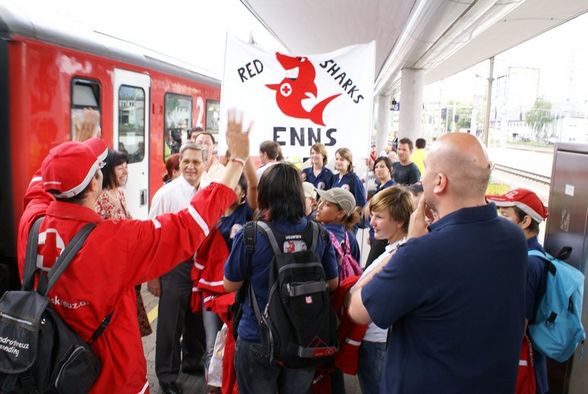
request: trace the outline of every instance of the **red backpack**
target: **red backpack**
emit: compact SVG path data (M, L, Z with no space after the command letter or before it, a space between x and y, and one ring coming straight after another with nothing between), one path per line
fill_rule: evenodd
M338 259L339 277L340 281L344 280L351 276L362 275L362 270L358 263L351 254L348 232L345 232L345 239L343 244L345 249L345 251L333 233L329 232L329 236L336 251L338 256L337 261Z

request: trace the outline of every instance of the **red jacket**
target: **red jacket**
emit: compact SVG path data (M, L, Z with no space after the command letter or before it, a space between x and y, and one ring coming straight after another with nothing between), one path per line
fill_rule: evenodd
M226 294L223 284L224 270L224 264L229 255L229 251L224 238L218 229L214 227L198 249L195 255L191 275L193 283L191 302L192 311L195 312L201 310L202 300L207 309L211 308L209 304L216 296Z
M159 277L170 270L176 264L190 258L224 211L234 202L234 190L219 184L213 184L196 194L191 201L192 212L186 209L174 214L159 215L155 220L141 221L137 220L119 221L103 220L94 210L75 204L60 202L42 190L40 177L34 177L25 196L25 210L19 224L18 243L18 265L22 275L27 240L30 227L39 216L46 215L40 230L38 258L42 258L44 267L51 267L55 258L82 226L89 222L97 224L82 248L49 294L52 303L65 322L86 341L109 312L114 311L112 322L92 346L102 363L101 374L92 389L92 393L139 393L148 392L145 361L137 318L134 285Z

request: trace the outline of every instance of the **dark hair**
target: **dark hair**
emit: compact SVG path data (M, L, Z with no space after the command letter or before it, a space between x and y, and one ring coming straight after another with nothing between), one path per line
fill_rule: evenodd
M351 215L347 215L342 219L342 223L345 229L345 230L349 231L352 230L355 224L359 223L362 214L362 210L361 208L356 206L352 214Z
M417 138L415 142L415 145L417 149L424 149L426 146L426 140L422 138Z
M375 167L379 162L383 161L389 170L391 176L393 175L393 171L392 164L391 160L387 157L383 156L379 156L375 161L372 170L375 171Z
M246 199L247 196L248 186L247 178L246 180L245 174L241 174L240 178L239 179L238 184L241 188L244 194L244 198L243 199L238 202L241 203Z
M405 137L405 138L400 139L398 142L399 146L401 144L407 144L409 146L409 150L413 151L413 143L411 139Z
M293 165L286 163L279 163L272 166L265 171L261 177L258 186L258 209L269 211L270 220L275 221L288 221L294 223L298 222L304 216L305 202L302 183L299 172Z
M164 175L162 179L164 183L166 183L172 180L173 173L174 169L175 171L179 171L180 154L178 153L173 153L175 154L170 155L165 164L166 169L166 173Z
M114 168L119 165L124 163L128 163L129 159L127 153L109 149L107 156L105 160L105 165L102 169L103 176L102 189L111 189L117 187L117 181Z
M214 135L211 133L207 131L198 131L196 137L194 138L196 138L200 135L205 135L210 136L211 139L213 143L213 145L216 145L216 141ZM192 137L192 132L191 135Z
M283 158L280 145L276 141L266 140L260 144L259 151L266 154L270 160L274 160L281 161Z
M535 221L532 217L523 211L523 210L516 206L513 206L515 214L516 214L518 221L518 222L522 222L524 220L525 216L529 216L531 218L531 222L529 226L527 227L527 231L528 231L534 234L539 234L539 223Z
M187 135L188 139L191 139L192 134L195 133L199 133L204 131L205 130L201 127L196 127L188 130Z

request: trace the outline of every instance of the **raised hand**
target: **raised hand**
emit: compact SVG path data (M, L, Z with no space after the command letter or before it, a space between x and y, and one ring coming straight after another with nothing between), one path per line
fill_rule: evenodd
M74 140L81 142L93 137L101 137L101 130L99 124L100 119L100 115L98 111L91 109L85 108L82 114L82 119L77 118L75 122L75 131Z
M243 129L242 120L242 113L234 109L230 109L228 112L228 116L226 136L227 145L232 158L236 158L245 161L249 158L249 133L251 126L245 130Z
M427 227L429 220L427 217L425 199L423 194L419 200L417 207L413 213L411 214L408 233L408 238L415 238L419 237L428 233Z

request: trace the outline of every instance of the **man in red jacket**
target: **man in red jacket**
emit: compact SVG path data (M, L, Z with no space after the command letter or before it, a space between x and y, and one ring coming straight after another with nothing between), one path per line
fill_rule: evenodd
M190 207L175 214L163 214L151 220L106 221L94 212L94 203L101 192L102 174L100 170L105 146L101 140L93 138L84 142L66 142L52 149L42 164L41 169L32 180L25 196L25 210L19 224L18 243L18 260L21 277L29 229L38 217L45 216L39 232L38 263L44 271L49 269L64 248L84 225L91 222L97 225L70 265L49 293L51 302L64 321L84 339L88 340L106 315L113 311L112 320L104 332L91 346L102 362L102 371L92 390L93 394L113 391L120 393L148 393L145 362L137 320L134 285L158 277L169 270L177 263L189 259L223 213L235 200L234 190L250 151L248 134L242 131L241 123L235 120L235 114L230 112L227 130L227 141L232 160L220 182L212 184L198 193L192 198Z

